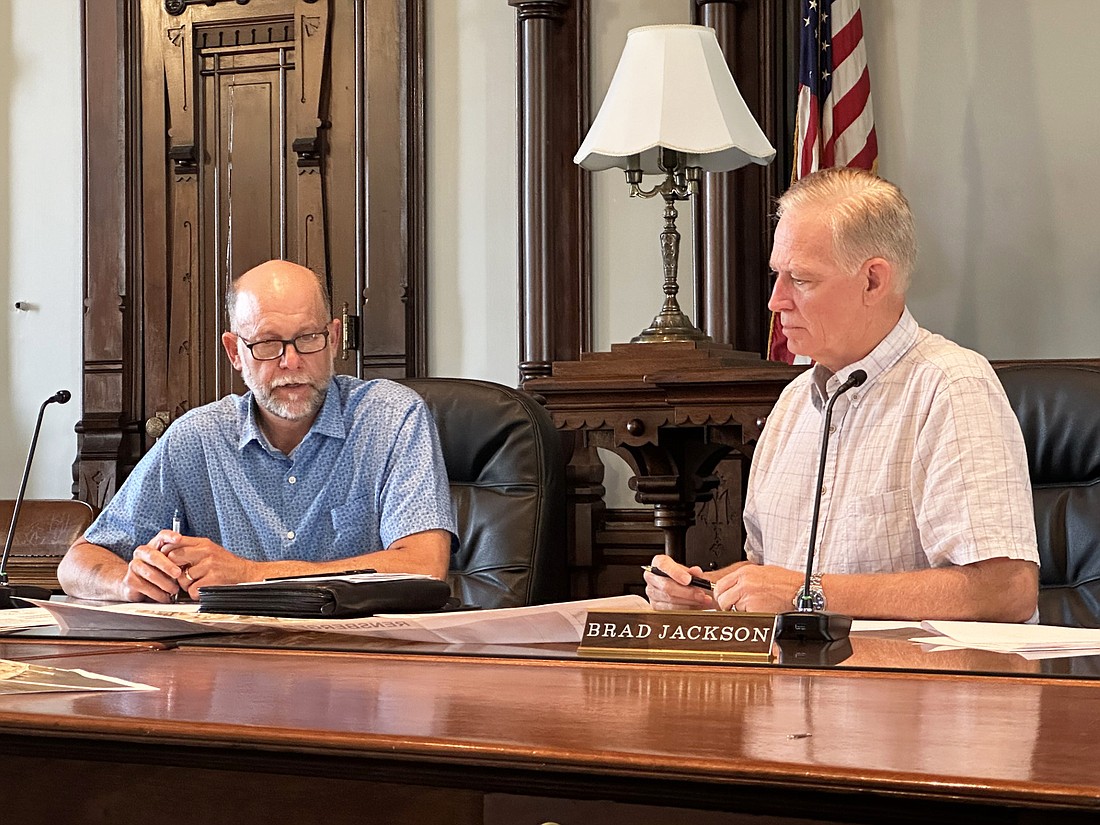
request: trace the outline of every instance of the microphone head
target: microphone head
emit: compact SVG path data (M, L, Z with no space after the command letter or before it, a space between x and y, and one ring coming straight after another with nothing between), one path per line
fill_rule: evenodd
M46 403L55 403L64 404L69 402L71 398L71 392L67 390L63 389L56 392L53 396L48 399Z
M858 369L849 374L847 381L852 387L860 387L867 379L867 374L863 369Z

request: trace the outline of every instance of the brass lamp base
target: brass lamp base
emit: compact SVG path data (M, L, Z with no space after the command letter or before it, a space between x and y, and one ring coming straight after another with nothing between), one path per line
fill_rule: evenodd
M671 307L666 306L653 320L651 325L631 339L631 343L703 342L712 342L712 338L694 326L689 318L676 306Z
M701 168L687 167L685 154L661 146L659 154L659 167L665 174L665 178L660 185L648 190L641 189L642 171L628 168L626 172L631 197L650 198L660 194L665 202L664 218L665 224L660 236L660 243L664 276L665 301L660 312L653 320L652 325L630 340L632 344L642 343L713 342L712 338L697 328L681 310L676 299L679 288L677 280L680 235L676 228L677 211L675 207L676 200L686 200L696 191L701 174Z

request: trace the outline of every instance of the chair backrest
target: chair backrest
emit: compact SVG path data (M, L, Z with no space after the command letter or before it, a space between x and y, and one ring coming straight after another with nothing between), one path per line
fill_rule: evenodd
M1100 367L1084 365L1038 364L1005 366L996 370L1023 430L1033 491L1040 562L1040 622L1051 624L1100 628Z
M452 558L449 577L453 594L465 603L489 608L553 602L567 598L564 464L560 439L547 411L530 394L490 382L451 378L420 378L401 381L423 397L436 420L457 514L460 546Z
M73 500L25 499L21 508L7 568L10 581L15 584L35 585L61 591L56 576L56 569L69 546L90 526L96 515L95 509L85 502ZM9 531L15 500L0 500L0 553Z

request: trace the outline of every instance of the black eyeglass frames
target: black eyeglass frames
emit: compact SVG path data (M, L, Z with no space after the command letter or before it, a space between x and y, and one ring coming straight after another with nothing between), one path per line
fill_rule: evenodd
M288 345L293 345L299 355L306 355L315 353L325 349L328 344L329 332L327 328L320 331L302 334L292 339L273 339L250 342L242 336L238 335L239 339L245 344L254 359L260 361L277 360L283 356Z

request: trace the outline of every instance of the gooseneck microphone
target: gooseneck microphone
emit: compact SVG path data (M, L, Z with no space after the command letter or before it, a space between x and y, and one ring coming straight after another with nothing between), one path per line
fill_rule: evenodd
M814 596L811 590L812 573L814 564L819 516L833 407L838 399L849 390L862 385L867 380L867 372L855 369L827 401L825 412L815 494L810 529L804 585L797 598L796 611L782 613L777 616L775 635L776 641L790 640L830 642L847 638L852 624L851 617L814 609Z
M51 403L66 404L71 398L71 393L67 390L59 390L41 404L38 414L20 486L15 500L9 529L2 556L0 556L0 609L6 609L31 606L27 604L16 604L12 599L23 598L49 599L51 595L50 589L27 585L12 585L8 583L7 564L16 530L18 518L22 505L42 422L45 409Z

